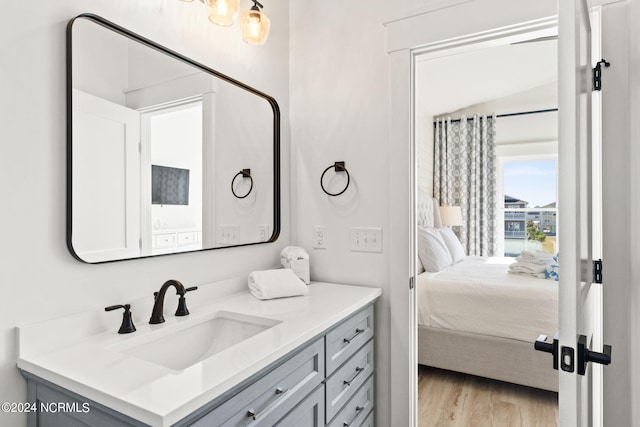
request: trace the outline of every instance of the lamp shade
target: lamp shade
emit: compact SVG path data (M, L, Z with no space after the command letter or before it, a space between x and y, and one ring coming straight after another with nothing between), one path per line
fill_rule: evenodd
M207 0L209 20L214 23L221 26L228 26L233 25L239 9L239 0Z
M240 23L244 41L249 44L254 45L260 45L264 44L269 34L270 28L270 20L256 5L250 9L242 13L240 17Z
M461 210L461 206L440 206L439 208L442 222L443 226L462 226L463 224Z

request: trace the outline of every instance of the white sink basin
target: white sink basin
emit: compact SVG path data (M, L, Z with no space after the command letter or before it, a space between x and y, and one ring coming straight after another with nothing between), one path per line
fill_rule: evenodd
M155 339L136 342L119 351L130 356L138 358L175 370L182 370L217 353L227 349L282 322L277 320L225 311L219 311L210 319L170 333Z

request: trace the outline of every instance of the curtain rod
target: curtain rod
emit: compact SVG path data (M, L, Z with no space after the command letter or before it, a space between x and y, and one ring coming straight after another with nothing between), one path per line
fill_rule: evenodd
M504 114L496 115L496 118L515 116L527 115L534 114L545 113L550 112L554 112L558 111L558 108L551 108L553 109L549 109L537 110L520 112L512 113L508 113ZM460 119L452 119L451 121L452 123L459 122L462 120ZM473 118L468 116L467 120L472 120ZM438 120L434 120L434 124L436 121Z

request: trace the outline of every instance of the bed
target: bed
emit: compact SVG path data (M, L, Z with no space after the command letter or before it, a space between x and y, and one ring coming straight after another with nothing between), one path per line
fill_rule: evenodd
M535 351L533 343L541 333L553 337L557 329L557 300L558 282L521 275L508 274L508 266L512 259L502 258L467 257L439 272L422 272L417 276L416 285L418 304L418 360L420 364L436 367L552 391L558 391L558 372L552 368L552 360L549 354ZM418 227L440 227L437 205L432 199L423 195L418 198Z

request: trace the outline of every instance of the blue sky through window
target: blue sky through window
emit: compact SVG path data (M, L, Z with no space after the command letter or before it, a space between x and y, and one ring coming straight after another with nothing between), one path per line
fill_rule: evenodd
M528 207L532 208L534 207L547 205L556 201L556 159L543 160L510 162L504 163L504 194L529 202Z

